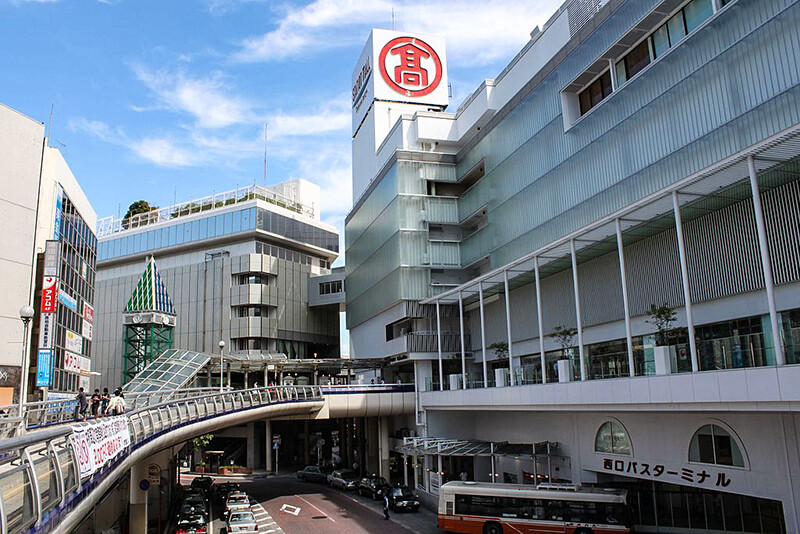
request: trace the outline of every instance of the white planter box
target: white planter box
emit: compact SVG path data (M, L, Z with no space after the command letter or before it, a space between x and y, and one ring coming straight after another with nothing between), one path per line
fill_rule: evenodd
M671 374L671 365L672 347L666 346L655 346L654 350L655 375L666 375Z
M508 382L509 370L506 368L495 369L495 387L502 387L506 386Z
M558 379L559 383L564 383L572 381L572 375L571 362L568 360L558 360L557 365Z
M461 374L450 374L449 377L449 390L456 390L461 389Z

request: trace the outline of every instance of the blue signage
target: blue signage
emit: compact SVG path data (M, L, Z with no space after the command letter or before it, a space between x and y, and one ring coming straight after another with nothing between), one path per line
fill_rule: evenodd
M50 387L52 384L53 349L38 349L37 366L36 387Z
M72 295L67 294L65 290L61 290L58 294L58 300L63 304L71 309L76 312L78 312L78 304L76 299L71 296Z
M61 224L63 204L63 190L60 184L57 185L56 200L55 212L54 221L54 235L53 239L58 241L60 238Z

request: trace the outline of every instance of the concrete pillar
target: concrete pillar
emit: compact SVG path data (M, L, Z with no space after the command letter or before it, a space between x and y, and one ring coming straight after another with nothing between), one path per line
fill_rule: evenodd
M687 256L682 228L682 218L680 208L678 192L674 190L672 194L674 215L676 227L676 234L678 246L679 258L681 269L682 285L684 297L684 306L686 318L692 368L693 372L699 372L699 360L696 345L691 296L689 281Z
M255 422L249 422L246 426L246 467L250 469L256 469L256 456L257 450L255 436Z
M408 478L408 456L407 454L403 454L403 482L406 487L409 483Z
M378 460L379 474L389 480L390 476L389 461L389 422L387 417L377 417L378 429Z
M130 534L147 534L148 514L148 491L141 489L140 482L147 479L147 463L143 461L133 466L130 471L129 519L129 530Z
M310 421L305 419L303 426L304 432L303 447L304 457L304 461L305 465L310 465Z
M265 467L266 471L269 473L273 471L273 466L272 431L272 427L271 420L267 419L265 422L266 430Z
M344 435L345 444L346 456L343 457L346 465L346 469L352 469L355 460L353 452L353 424L351 418L347 418L345 421L345 437Z
M361 473L367 473L367 462L366 423L366 418L358 418L357 424L358 426L357 430L358 440L358 456L359 454L358 462L360 467Z

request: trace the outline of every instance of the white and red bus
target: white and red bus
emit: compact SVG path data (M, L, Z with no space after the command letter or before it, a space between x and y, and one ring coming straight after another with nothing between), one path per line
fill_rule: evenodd
M438 528L451 532L473 534L551 533L572 534L619 534L631 532L625 491L612 489L565 487L483 483L456 481L441 485L440 490L438 516Z

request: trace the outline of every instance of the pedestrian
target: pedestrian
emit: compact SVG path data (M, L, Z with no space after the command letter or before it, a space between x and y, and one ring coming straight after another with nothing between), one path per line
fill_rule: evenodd
M468 475L466 471L464 470L462 470L460 474L460 480L463 481L467 481L468 479Z
M101 397L99 389L96 388L93 393L91 397L91 406L92 414L93 418L97 418L100 407Z
M114 396L110 401L108 408L109 414L113 416L119 415L124 413L124 403L121 396L120 397L116 392Z
M89 403L83 387L80 387L76 399L78 402L78 413L75 420L81 420L85 421L87 416L87 411Z
M108 416L108 406L110 401L110 397L109 392L107 387L103 387L103 392L101 396L101 412L102 416Z
M384 518L385 520L389 520L390 516L389 515L389 501L388 492L384 492L383 503L383 510Z

